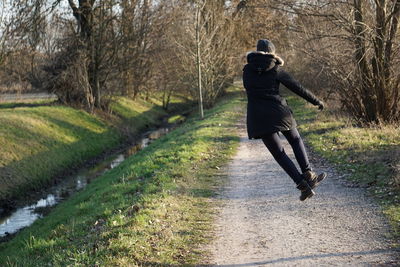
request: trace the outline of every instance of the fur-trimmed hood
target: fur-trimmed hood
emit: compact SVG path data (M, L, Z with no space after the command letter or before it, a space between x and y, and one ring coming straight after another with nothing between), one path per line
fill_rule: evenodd
M270 70L279 66L283 66L284 65L284 61L278 56L276 54L262 51L253 51L248 53L247 54L247 61L249 65L253 69L258 72L266 72Z

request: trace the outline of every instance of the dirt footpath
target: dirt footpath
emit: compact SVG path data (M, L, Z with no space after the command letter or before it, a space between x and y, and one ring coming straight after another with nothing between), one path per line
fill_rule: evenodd
M314 168L328 173L328 177L316 190L316 195L304 202L299 201L299 191L295 189L295 185L274 160L261 141L249 141L244 130L242 129L240 146L236 155L227 168L229 180L220 197L223 203L222 209L216 223L215 240L208 249L212 255L209 266L287 266L399 266L400 262L395 261L400 252L391 249L388 237L389 227L379 208L366 194L364 189L347 187L332 168L313 162ZM291 147L286 143L285 151L293 158Z

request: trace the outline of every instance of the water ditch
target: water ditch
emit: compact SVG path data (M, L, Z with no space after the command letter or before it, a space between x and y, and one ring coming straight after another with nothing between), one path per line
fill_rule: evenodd
M84 168L78 171L73 175L67 177L60 182L42 192L36 199L32 199L20 207L6 214L0 215L0 241L6 241L20 230L33 224L37 219L42 218L47 215L52 208L62 201L67 199L74 193L83 189L94 179L102 175L108 170L115 168L119 165L128 157L147 147L151 142L166 134L177 126L175 124L168 124L161 127L156 130L146 132L133 144L118 152L108 157L104 160L90 167Z

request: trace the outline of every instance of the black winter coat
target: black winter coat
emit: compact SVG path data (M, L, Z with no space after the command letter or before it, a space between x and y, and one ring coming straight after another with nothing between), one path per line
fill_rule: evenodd
M258 51L249 53L247 57L248 64L245 65L243 71L243 83L246 90L248 100L247 111L247 128L249 139L257 139L261 138L265 135L280 131L285 131L296 127L296 122L293 117L292 112L284 98L279 93L279 86L281 83L286 87L312 104L317 105L321 103L311 92L307 90L288 73L278 68L283 64L283 60L273 54Z

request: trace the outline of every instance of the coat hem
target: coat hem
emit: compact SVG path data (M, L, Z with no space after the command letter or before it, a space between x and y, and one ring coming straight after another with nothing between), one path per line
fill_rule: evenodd
M253 140L262 139L264 136L279 132L288 131L293 130L291 129L296 129L297 127L297 125L293 125L293 126L289 128L279 129L272 131L265 132L261 134L253 135L248 135L248 139L251 140Z

